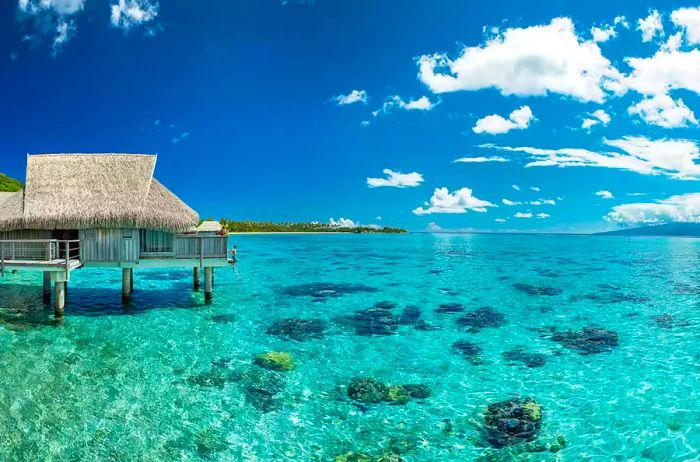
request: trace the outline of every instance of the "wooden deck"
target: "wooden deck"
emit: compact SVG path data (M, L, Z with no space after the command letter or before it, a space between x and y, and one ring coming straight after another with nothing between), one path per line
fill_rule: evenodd
M55 259L51 260L40 261L34 260L4 260L4 262L0 264L0 271L4 265L5 270L10 269L16 269L23 268L21 269L54 270L67 270L71 271L81 267L82 263L77 259L72 259L68 262L64 259Z

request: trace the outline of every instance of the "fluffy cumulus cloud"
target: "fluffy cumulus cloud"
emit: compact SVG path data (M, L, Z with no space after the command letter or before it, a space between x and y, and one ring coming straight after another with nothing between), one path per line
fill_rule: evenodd
M545 219L550 217L550 215L546 213L537 213L536 216L536 218L541 219Z
M681 8L673 12L671 16L672 22L679 28L684 29L686 40L691 44L700 44L700 7L694 8Z
M649 124L665 128L671 128L686 127L690 125L697 125L698 123L693 111L686 106L683 101L679 98L675 100L667 94L659 94L650 98L646 98L628 108L629 115L636 115Z
M339 106L352 104L357 103L361 103L366 104L368 96L366 90L361 90L353 89L351 92L345 95L337 95L331 99Z
M534 120L534 116L529 106L523 106L510 113L508 120L499 115L495 114L487 116L478 120L472 130L478 134L484 133L493 134L503 134L515 129L525 129L529 127L531 121Z
M631 225L649 224L669 222L692 222L696 223L700 222L700 193L688 193L690 194L677 195L661 200L655 202L623 204L613 207L611 212L607 214L605 218L607 221L625 225Z
M637 137L626 137L614 140L604 139L602 143L618 151L595 151L579 148L546 149L531 147L507 147L488 144L481 147L496 149L503 151L524 153L530 156L530 161L525 167L544 167L548 166L565 167L597 167L617 169L631 171L646 175L664 175L677 179L700 179L700 164L696 163L700 156L700 151L696 142L690 140L676 139L668 139L652 140L642 136Z
M583 120L582 124L582 128L588 130L592 127L599 124L606 126L611 122L611 116L602 109L599 109L590 114Z
M508 159L501 156L478 156L474 157L463 157L459 158L454 161L456 163L475 163L498 162L508 162Z
M656 10L651 10L646 18L639 18L637 28L642 34L642 42L649 42L654 39L655 36L664 36L664 30L660 13Z
M664 94L677 89L685 89L700 94L700 50L694 49L689 51L668 51L660 50L650 57L642 58L637 57L625 59L632 69L631 73L625 78L625 86L644 95Z
M350 219L344 218L342 218L342 217L337 220L331 217L329 221L329 225L332 227L343 228L351 228L359 226L359 223L357 223Z
M595 26L591 28L591 33L593 41L603 43L601 42L606 42L613 38L617 37L617 32L616 28L619 26L621 27L628 28L629 24L624 16L616 16L612 24L607 24L599 26Z
M390 169L384 169L383 172L388 177L384 178L375 178L367 177L367 184L370 188L381 187L396 187L398 188L413 187L419 186L424 180L422 174L416 172L406 173L406 174L394 171Z
M513 201L506 198L503 198L502 201L503 204L509 206L513 206L521 204L521 202Z
M467 211L482 212L486 212L487 207L495 207L495 205L487 201L476 198L473 194L472 190L468 188L462 188L451 193L446 187L441 188L436 188L430 200L424 204L424 207L419 207L412 211L417 215L424 215L436 213L445 213L456 214L467 213Z
M110 18L112 26L122 29L127 30L154 20L157 16L159 11L159 4L157 0L119 0L111 5L111 14Z
M435 107L438 103L432 102L426 95L416 99L403 100L405 99L397 95L393 95L386 99L380 108L371 113L375 117L390 113L395 109L400 109L410 111L429 111Z
M603 199L612 199L614 198L613 194L609 191L605 190L600 190L596 192L595 193L595 194Z
M38 42L46 40L50 42L52 55L56 56L75 34L77 29L74 17L84 9L85 0L18 0L18 20L23 21L31 21L33 26L32 32L25 36L26 40Z
M533 216L534 215L530 212L518 212L513 216L516 218L532 218Z
M621 74L602 53L597 44L591 40L583 40L577 35L572 19L562 17L554 19L548 24L522 28L510 28L490 39L483 45L463 48L459 57L452 59L445 54L424 55L419 58L419 79L435 93L444 93L464 90L468 91L494 87L505 95L542 95L553 93L572 97L584 101L603 101L608 91L617 93L623 90L620 84Z

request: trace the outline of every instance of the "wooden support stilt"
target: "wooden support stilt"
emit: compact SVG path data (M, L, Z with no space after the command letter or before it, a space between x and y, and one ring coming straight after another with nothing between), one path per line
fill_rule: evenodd
M205 289L205 300L209 302L212 298L213 276L213 267L204 267Z
M64 313L65 301L65 282L58 282L58 281L54 283L54 299L55 317L59 318L63 317Z
M193 282L194 290L197 291L200 289L201 278L200 273L200 268L198 267L194 267L193 270Z
M132 275L133 268L122 268L122 297L123 303L129 303L131 299Z
M50 272L46 271L44 272L43 273L43 299L45 303L50 303L51 299L51 285Z

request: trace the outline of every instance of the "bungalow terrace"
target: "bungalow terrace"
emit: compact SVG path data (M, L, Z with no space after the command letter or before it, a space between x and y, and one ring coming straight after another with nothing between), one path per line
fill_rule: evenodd
M139 268L194 267L194 286L198 289L200 281L200 268L204 269L205 299L212 298L213 268L228 265L226 236L213 232L211 222L200 232L195 228L199 221L199 215L153 177L157 158L153 155L127 154L43 154L27 156L26 183L22 192L0 193L0 272L22 270L43 272L44 296L50 302L52 282L54 286L55 316L63 316L66 284L74 270L93 267L114 267L122 269L122 295L125 302L129 302L133 286L133 270Z

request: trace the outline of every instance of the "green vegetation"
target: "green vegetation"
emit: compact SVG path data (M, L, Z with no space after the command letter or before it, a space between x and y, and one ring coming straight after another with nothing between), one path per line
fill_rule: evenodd
M23 187L22 183L12 178L0 173L0 192L15 192L21 190Z
M237 221L222 219L219 221L227 232L249 233L250 232L288 232L311 233L317 232L356 233L375 233L398 234L407 233L405 229L386 227L373 227L369 226L345 227L332 226L328 224L314 222L300 223L278 223L266 222L244 221Z
M259 366L268 369L276 371L289 371L294 369L295 365L291 354L286 352L281 352L273 351L259 354L254 357L254 363Z

